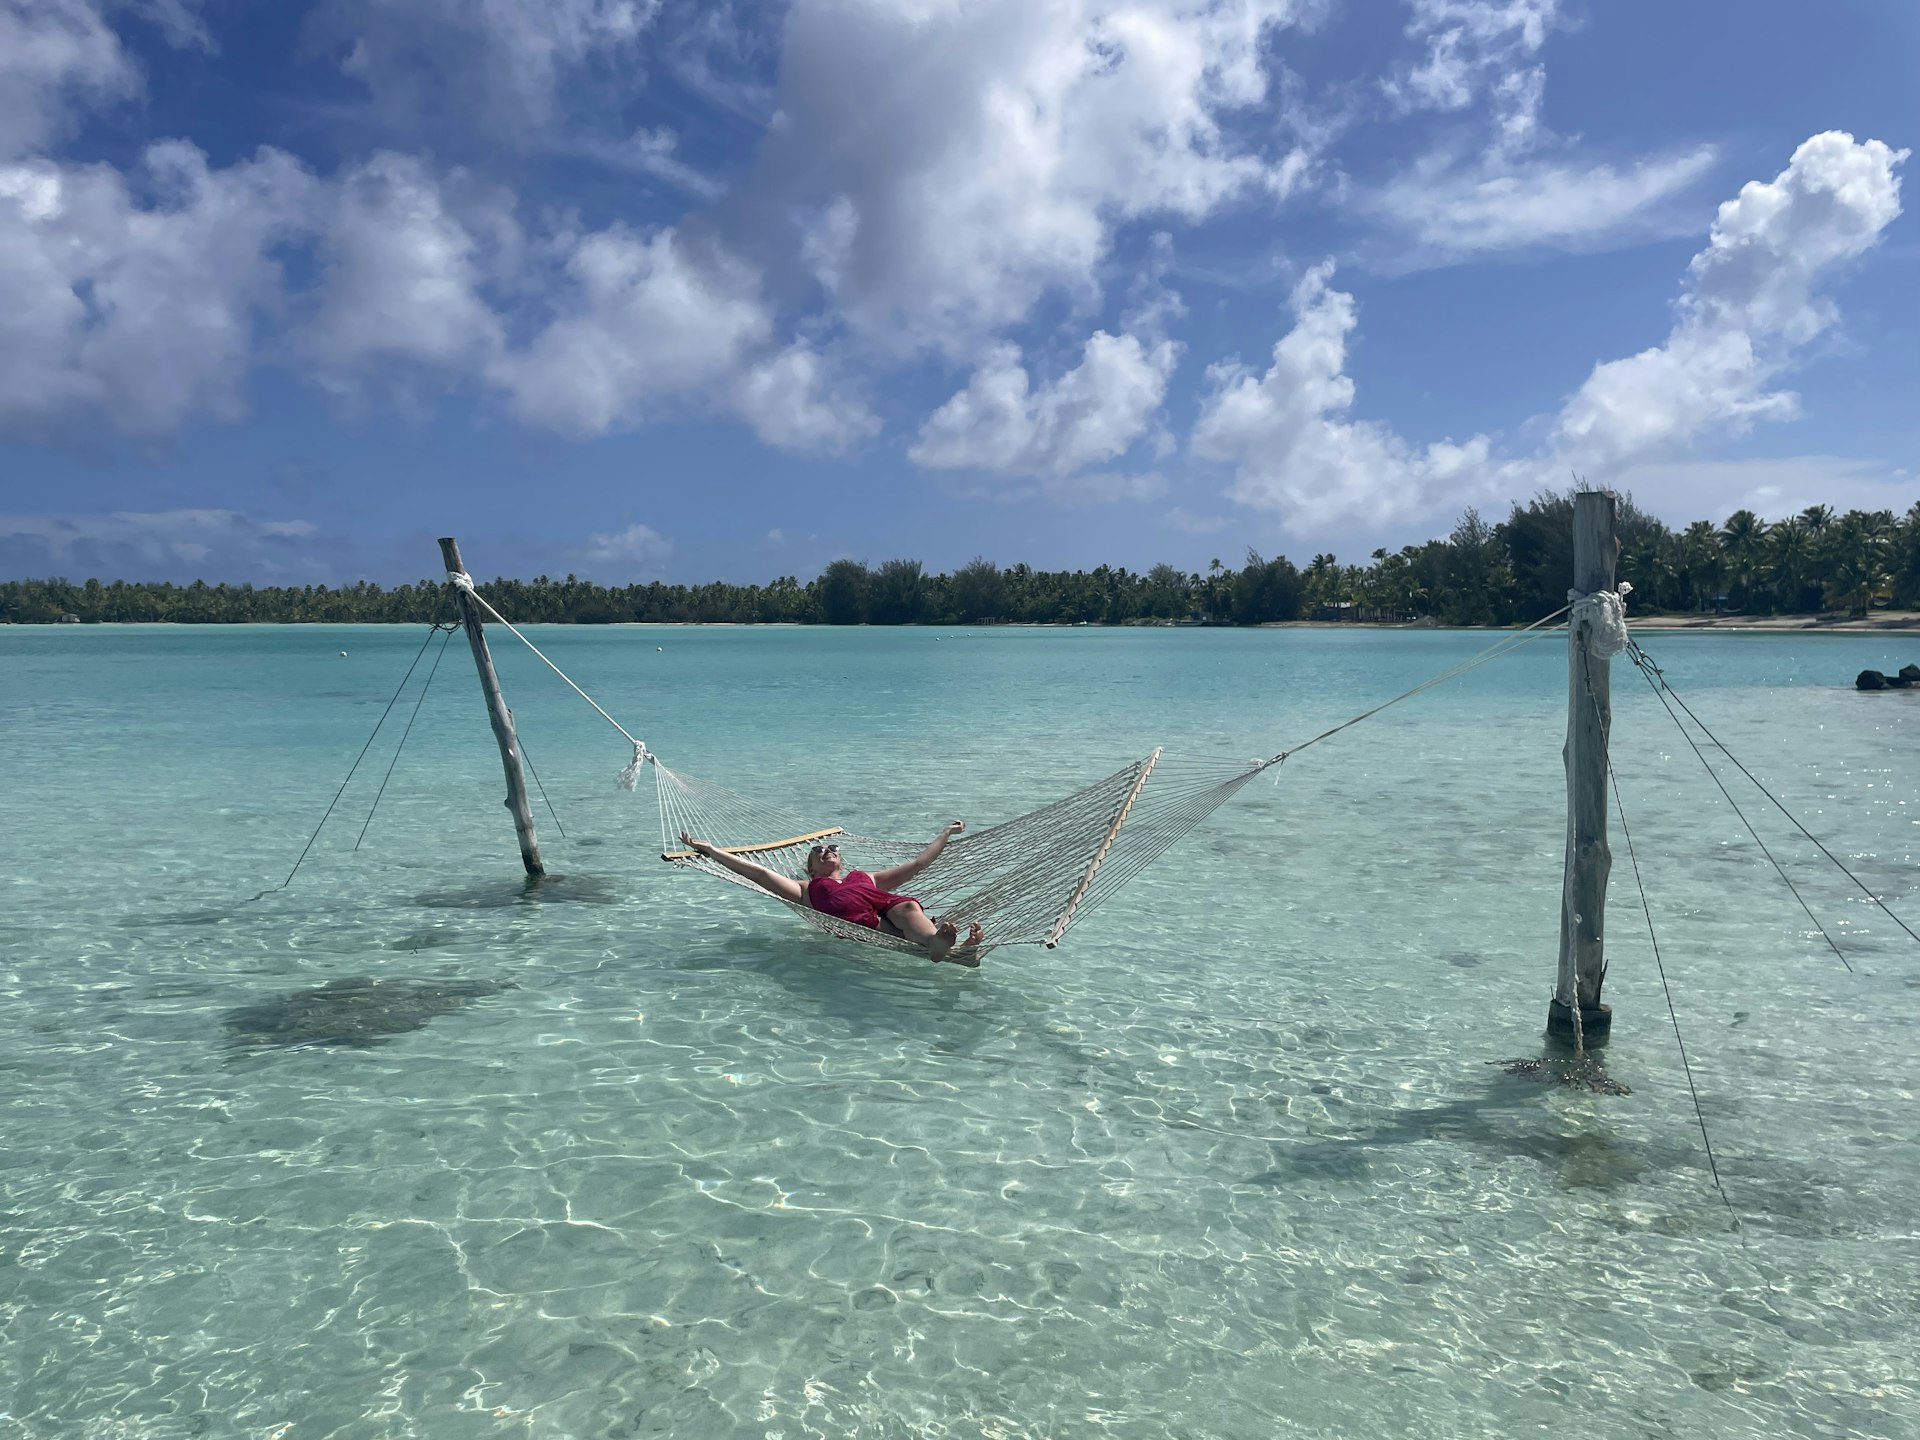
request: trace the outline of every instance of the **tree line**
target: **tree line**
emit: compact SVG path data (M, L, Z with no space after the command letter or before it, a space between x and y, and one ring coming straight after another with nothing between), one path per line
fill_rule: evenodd
M501 613L525 623L701 622L830 624L1127 623L1194 622L1243 625L1311 618L1491 625L1527 624L1563 605L1572 569L1572 493L1544 492L1494 524L1469 508L1446 538L1372 554L1371 563L1342 565L1332 553L1315 555L1306 567L1250 552L1237 570L1215 558L1203 573L1161 563L1142 573L1103 565L1089 571L1045 571L978 558L948 574L928 574L916 560L835 561L808 583L786 575L764 585L600 585L576 578L495 579L479 589ZM1619 505L1620 578L1633 582L1635 611L1767 614L1866 613L1877 605L1920 609L1920 503L1898 519L1889 511L1839 513L1819 505L1772 525L1743 509L1718 526L1703 520L1676 532L1623 499ZM56 622L299 623L429 622L455 614L450 586L434 579L387 589L367 581L333 588L44 579L0 582L0 623Z

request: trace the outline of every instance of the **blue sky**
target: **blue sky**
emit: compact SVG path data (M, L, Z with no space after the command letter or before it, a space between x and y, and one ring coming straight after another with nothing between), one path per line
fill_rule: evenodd
M310 583L418 578L435 570L434 536L455 532L477 572L691 582L813 576L833 557L1146 567L1331 550L1346 561L1446 532L1469 504L1488 515L1575 474L1621 488L1671 523L1827 505L1905 510L1920 499L1920 236L1901 204L1920 44L1920 6L1539 0L337 0L0 0L0 574Z

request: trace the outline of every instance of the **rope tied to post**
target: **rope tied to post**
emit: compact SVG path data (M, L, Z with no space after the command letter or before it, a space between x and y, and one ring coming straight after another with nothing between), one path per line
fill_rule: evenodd
M1621 581L1616 590L1584 592L1574 589L1568 590L1570 632L1577 633L1585 626L1586 644L1591 653L1609 659L1625 651L1630 641L1626 621L1626 600L1633 588L1630 582Z
M652 757L642 741L630 733L495 608L479 593L470 575L464 572L448 570L448 581L462 591L481 609L496 622L503 626L634 747L633 758L616 778L622 789L634 790L641 767Z

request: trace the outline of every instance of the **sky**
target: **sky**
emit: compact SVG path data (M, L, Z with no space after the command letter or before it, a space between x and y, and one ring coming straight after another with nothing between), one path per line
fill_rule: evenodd
M1345 562L1447 533L1469 505L1493 520L1544 488L1608 484L1675 526L1748 508L1775 519L1814 504L1904 512L1920 498L1920 230L1901 202L1910 147L1920 140L1920 5L1757 0L789 0L0 0L0 577L390 584L436 574L443 533L481 576L573 573L605 583L808 580L834 558L1144 568L1332 552Z

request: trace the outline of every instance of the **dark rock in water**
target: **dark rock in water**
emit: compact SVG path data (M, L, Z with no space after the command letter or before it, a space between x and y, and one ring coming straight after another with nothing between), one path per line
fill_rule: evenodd
M423 1028L430 1020L463 1007L470 1001L517 988L510 982L487 980L425 980L352 977L230 1010L222 1017L230 1044L243 1048L313 1046L369 1048L383 1043L392 1036Z
M1920 665L1908 664L1894 674L1885 674L1871 669L1861 671L1855 679L1856 690L1875 691L1885 689L1897 689L1920 688Z

